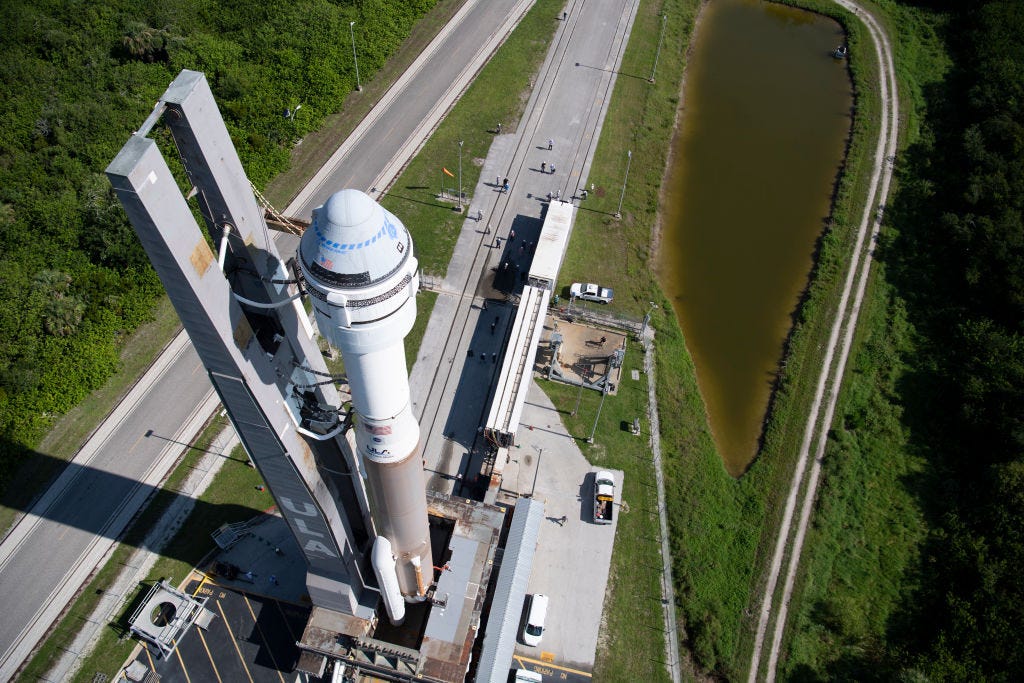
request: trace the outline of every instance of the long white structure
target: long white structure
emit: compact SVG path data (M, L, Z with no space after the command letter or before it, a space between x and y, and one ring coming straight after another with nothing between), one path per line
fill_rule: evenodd
M387 593L396 582L406 601L422 601L433 576L419 426L412 412L403 341L415 322L418 275L411 237L401 222L361 190L341 190L313 212L313 220L300 242L298 263L312 298L316 320L321 333L341 350L357 417L355 432L358 453L364 466L373 523L379 537L372 558L391 621L399 623L404 615L404 603ZM393 554L394 568L385 565L388 547Z
M499 446L507 447L513 444L519 427L522 412L532 375L532 371L550 298L549 289L525 286L512 328L498 381L484 428L485 434Z
M554 291L558 276L572 231L575 207L571 202L553 200L548 203L547 211L528 275L527 283L532 286Z

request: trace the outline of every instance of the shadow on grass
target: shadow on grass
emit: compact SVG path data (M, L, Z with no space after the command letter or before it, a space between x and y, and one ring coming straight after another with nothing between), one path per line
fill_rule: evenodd
M611 73L621 76L632 78L644 81L650 81L650 77L633 74L606 68L582 64L576 61L575 65L576 67Z
M385 196L397 200L405 201L431 207L435 207L449 211L453 211L453 204L445 203L441 203L437 201L429 201L415 198L410 196L390 192L377 198L379 202L383 202Z

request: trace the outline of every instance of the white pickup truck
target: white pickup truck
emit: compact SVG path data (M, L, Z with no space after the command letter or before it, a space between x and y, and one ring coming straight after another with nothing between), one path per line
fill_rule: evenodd
M615 482L613 473L601 470L595 473L593 505L593 521L598 524L611 524L613 520L614 506Z

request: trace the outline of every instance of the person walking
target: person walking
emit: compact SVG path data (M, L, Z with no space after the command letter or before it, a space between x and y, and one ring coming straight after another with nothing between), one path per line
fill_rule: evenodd
M546 162L544 162L542 161L541 167L542 173L546 173Z
M548 149L549 151L553 149L553 139L548 138Z

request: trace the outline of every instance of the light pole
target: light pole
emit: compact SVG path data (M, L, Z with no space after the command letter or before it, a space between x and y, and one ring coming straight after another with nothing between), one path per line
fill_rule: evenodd
M649 325L652 312L654 308L657 308L657 304L654 302L649 302L649 308L646 313L643 319L642 327L640 333L639 338L642 344L644 343L644 339L647 326Z
M355 41L354 40L354 28L355 21L350 21L350 34L352 45L354 62L357 80L357 91L361 91L361 87Z
M599 419L605 398L608 392L607 377L605 382L602 386L602 394L597 413L596 412L595 418L590 436L587 443L593 444L596 431L596 427Z
M459 195L458 202L459 212L463 211L462 210L462 199L463 195L462 176L462 153L464 142L464 140L460 140L458 144L459 144Z
M631 149L627 153L627 167L624 178L619 204L615 216L616 219L621 219L621 208L623 201L627 183L631 161Z
M661 29L656 55L649 80L650 84L655 82L655 75L656 69L660 55L660 50L661 48L665 30L667 15L663 14L662 16Z
M579 387L579 391L577 401L575 406L572 412L571 411L571 416L575 416L577 414L580 404L582 396L584 386L584 382L581 374L580 378ZM579 371L582 372L582 367Z

